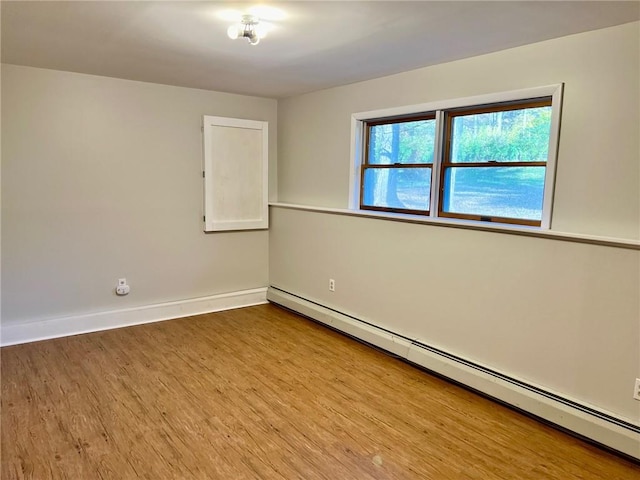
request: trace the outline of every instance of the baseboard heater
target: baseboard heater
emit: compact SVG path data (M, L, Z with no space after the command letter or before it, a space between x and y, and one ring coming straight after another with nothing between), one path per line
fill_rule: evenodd
M364 342L384 350L405 360L543 420L595 443L618 452L635 460L640 460L640 426L631 423L541 388L524 382L442 350L406 337L277 287L272 286L267 289L267 300L317 321Z

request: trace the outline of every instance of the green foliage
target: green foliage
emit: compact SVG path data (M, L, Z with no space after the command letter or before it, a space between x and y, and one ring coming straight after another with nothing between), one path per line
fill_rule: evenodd
M497 161L501 162L518 161L546 161L548 153L548 148L551 114L551 107L534 108L461 116L453 118L454 129L451 157L452 162L480 162Z
M450 161L454 163L547 161L552 107L536 107L479 114L459 115L453 118ZM514 168L459 167L447 167L448 181L444 202L446 209L455 203L465 212L502 211L516 218L535 218L540 214L544 181L544 167ZM428 167L433 163L436 128L436 120L418 120L375 125L369 129L368 163L385 165L404 164L423 164ZM365 175L364 204L396 208L428 209L431 172L430 168L412 168L393 167L368 170ZM453 182L457 175L459 181Z
M434 154L435 130L435 120L421 120L417 121L378 125L371 128L369 151L369 162L374 164L415 163L432 163Z
M548 153L548 146L551 116L551 107L533 108L459 116L453 118L453 136L451 158L453 162L524 161L546 161ZM373 164L416 163L432 163L434 154L435 132L435 120L420 120L416 121L393 123L373 126L370 131L369 162Z

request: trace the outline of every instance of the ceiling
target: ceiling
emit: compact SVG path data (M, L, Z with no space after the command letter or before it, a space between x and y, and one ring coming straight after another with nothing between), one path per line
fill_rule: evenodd
M640 18L640 2L592 1L469 1L290 1L286 2L102 1L1 1L1 62L219 91L279 98L369 79L567 35L635 21ZM232 22L221 18L222 10L246 11L258 2L278 9L284 18L272 20L273 29L259 45L251 46L244 39L230 40L225 32Z

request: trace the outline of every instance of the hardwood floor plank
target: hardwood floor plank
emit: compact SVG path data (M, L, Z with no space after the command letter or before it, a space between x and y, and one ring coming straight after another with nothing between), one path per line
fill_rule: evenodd
M3 479L356 479L372 480L399 479L640 479L640 466L588 444L305 319L270 304L248 308L78 336L2 348L1 474Z

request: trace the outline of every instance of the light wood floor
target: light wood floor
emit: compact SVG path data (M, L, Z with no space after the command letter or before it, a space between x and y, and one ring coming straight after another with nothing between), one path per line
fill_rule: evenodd
M1 479L218 479L483 479L640 479L639 467L345 337L269 304L202 316L11 347L2 348L2 446Z

